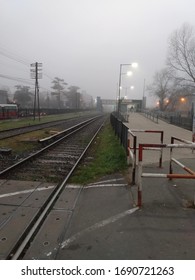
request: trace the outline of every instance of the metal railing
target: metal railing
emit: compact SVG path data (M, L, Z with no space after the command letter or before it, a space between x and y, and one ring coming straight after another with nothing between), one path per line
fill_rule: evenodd
M138 151L137 142L138 144L137 137L136 133L151 133L160 134L160 144L163 144L164 138L164 131L160 130L152 130L134 129L129 129L128 132L128 148L127 146L128 153L127 155L128 161L129 164L131 158L132 163L132 184L135 184L136 171L137 159L137 149ZM163 149L161 148L146 148L149 150L159 151L160 152L159 157L159 167L162 167L162 161Z
M192 129L192 114L189 110L188 114L187 112L173 112L159 111L147 110L143 110L142 113L148 118L157 123L159 119L163 119L162 120L174 125L187 129L191 131Z
M128 144L128 130L129 128L125 125L121 119L119 119L115 113L112 113L110 116L110 122L115 132L115 136L116 134L120 140L121 146L122 144L127 154Z

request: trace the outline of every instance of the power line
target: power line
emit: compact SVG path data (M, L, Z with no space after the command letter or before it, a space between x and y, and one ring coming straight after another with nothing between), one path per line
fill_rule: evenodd
M12 60L20 63L24 65L29 67L30 63L28 63L22 59L21 59L14 57L14 55L7 54L3 51L1 50L2 48L0 47L0 54ZM43 75L50 79L52 81L55 79L53 78L49 75L47 73L43 73Z
M33 84L30 80L22 78L14 77L6 75L0 74L0 77L6 79L15 81L20 82L26 84L30 84L28 85L34 86L34 82ZM46 90L46 91L50 91L50 89L40 86L40 88Z
M26 59L21 58L17 55L16 54L12 55L14 54L9 54L7 51L7 53L4 51L2 47L0 47L0 54L10 59L20 63L24 65L29 67L30 63L31 65L30 60L28 63ZM44 73L42 74L48 78L53 81L55 79L53 78L49 75L46 73Z
M31 63L26 59L23 57L13 53L14 52L9 51L8 52L6 47L6 49L0 46L0 55L1 55L10 59L14 61L22 64L28 67L29 67ZM0 74L0 77L8 79L17 81L26 83L32 85L27 79L25 80L26 79L19 78L3 75ZM50 80L52 81L55 79L46 73L44 73L42 74ZM40 86L40 88L47 90L49 89Z
M22 78L14 77L6 75L0 74L0 77L3 78L15 81L20 82L22 82L27 84L34 85L30 80Z
M44 73L42 74L48 78L53 81L55 79L51 77L48 75L49 74Z
M0 50L0 53L1 55L6 57L10 59L20 63L26 66L29 66L29 63L28 63L24 60L23 59L14 57L14 55L6 54L4 51Z

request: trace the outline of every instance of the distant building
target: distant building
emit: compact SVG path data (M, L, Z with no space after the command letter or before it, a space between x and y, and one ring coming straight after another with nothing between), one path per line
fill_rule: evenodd
M5 90L0 90L0 103L3 104L7 104L8 98L8 92Z
M98 96L96 100L97 104L96 102L96 107L97 111L103 112L102 111L102 101L101 97Z
M80 100L81 104L81 108L85 109L88 108L94 108L94 102L93 97L88 94L84 91L81 92Z
M139 99L141 100L135 99L123 99L121 103L121 113L128 113L132 111L137 111L137 112L141 111L141 110L143 106L143 100Z
M121 99L120 104L120 112L123 114L127 114L132 111L140 111L142 108L143 104L143 100L133 99L134 100L126 99ZM102 103L103 111L106 112L111 112L116 111L118 110L118 106L119 104L118 100L110 99L101 99Z

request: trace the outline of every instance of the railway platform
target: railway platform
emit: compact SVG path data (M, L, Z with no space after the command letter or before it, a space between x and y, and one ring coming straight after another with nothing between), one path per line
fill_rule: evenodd
M195 255L195 211L194 204L195 180L177 179L169 180L166 178L143 178L143 204L141 208L137 206L137 186L129 184L129 174L114 174L101 179L99 182L85 186L69 186L69 188L80 188L80 194L75 205L71 207L72 215L67 224L68 225L64 234L60 241L57 250L44 248L45 252L45 257L52 259L77 259L83 260L102 259L155 260L183 260L194 259ZM137 113L131 113L128 125L130 129L164 130L164 143L170 143L170 137L173 136L185 139L191 141L192 133L184 129L171 125L159 120L157 124ZM176 158L193 170L195 169L195 154L190 149L178 149L175 153ZM156 151L147 151L144 155L144 170L152 172L159 172L158 161L158 155L155 156ZM145 143L159 143L159 136L140 132L139 141ZM162 166L159 173L166 173L169 166L169 152L163 154ZM179 166L174 166L175 172L181 171ZM45 258L42 254L39 258Z

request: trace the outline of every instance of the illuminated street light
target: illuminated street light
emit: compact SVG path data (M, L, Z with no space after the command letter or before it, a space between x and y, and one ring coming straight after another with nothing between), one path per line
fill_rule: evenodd
M129 89L133 90L134 88L133 84L132 86L128 87L124 87L120 86L121 91L123 89L125 89L127 91Z
M138 67L138 63L135 62L131 64L133 68L137 68Z
M131 71L129 71L125 74L128 76L132 76L133 72Z
M134 68L137 68L138 67L138 63L134 63L136 62L129 64L120 64L119 79L119 87L118 102L118 118L120 114L120 105L121 99L120 101L121 97L120 99L121 93L121 88L122 90L121 85L121 78L123 74L124 74L126 73L122 73L122 67L125 66L130 66ZM131 70L130 72L129 70L126 74L126 75L131 76L132 74Z
M128 99L128 94L127 93L128 89L131 90L135 89L134 88L133 84L132 86L128 87L121 87L121 89L125 89L125 92L124 99Z

